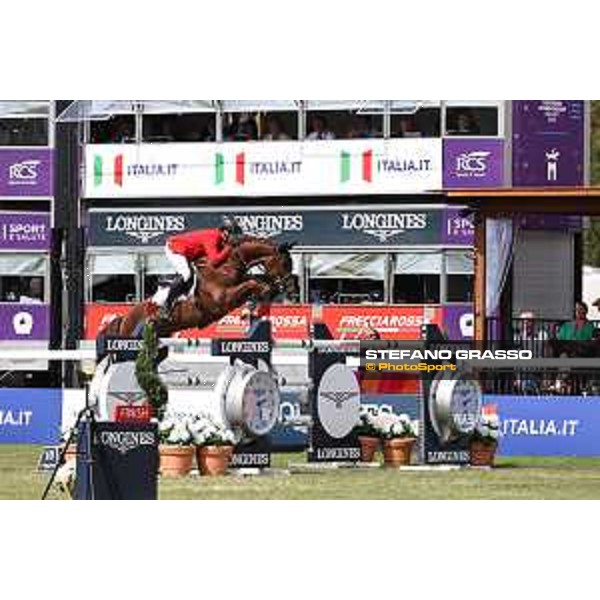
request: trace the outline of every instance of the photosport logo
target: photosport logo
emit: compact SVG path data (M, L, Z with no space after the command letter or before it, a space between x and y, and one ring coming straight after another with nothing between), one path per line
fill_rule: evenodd
M26 160L20 162L11 164L8 168L8 184L12 186L19 186L28 185L35 186L38 182L39 173L38 169L41 164L41 160Z

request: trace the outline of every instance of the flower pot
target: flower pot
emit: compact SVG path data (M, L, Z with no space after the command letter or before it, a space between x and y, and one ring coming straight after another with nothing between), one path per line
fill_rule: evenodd
M178 446L160 445L160 474L165 477L184 477L190 474L192 467L194 451L192 446Z
M489 443L485 443L481 441L473 441L470 445L470 462L472 466L487 467L493 467L495 455L498 446L497 442Z
M416 442L416 438L396 438L398 439L385 440L383 452L385 465L389 467L397 467L410 465L411 461L412 451Z
M196 453L199 471L202 476L221 476L226 474L233 456L234 447L229 444L224 446L207 446L197 447Z
M361 462L370 463L374 461L375 452L376 453L380 446L380 442L379 438L375 437L359 436L358 438L361 448Z

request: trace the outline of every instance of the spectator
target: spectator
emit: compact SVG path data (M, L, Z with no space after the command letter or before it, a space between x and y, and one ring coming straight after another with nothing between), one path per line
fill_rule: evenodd
M216 139L215 121L211 119L208 122L202 134L202 140L205 142L214 142Z
M310 132L307 136L307 140L311 141L320 140L331 140L335 139L335 135L332 131L328 130L327 122L325 118L319 115L313 115L311 119Z
M401 118L399 122L400 128L398 133L398 137L407 138L418 138L422 137L422 133L417 129L416 119L412 116Z
M514 334L514 341L526 349L532 349L533 342L547 341L549 338L547 331L542 327L536 330L535 323L535 317L534 313L530 311L522 312L519 318L520 320Z
M456 126L454 130L450 132L453 135L480 135L480 127L474 115L470 112L460 112L456 119Z
M238 127L237 138L240 141L250 141L258 139L258 129L254 115L247 114L243 114L240 119Z
M275 115L269 115L266 122L267 126L267 132L263 138L266 141L283 141L290 140L290 136L286 134L283 130L282 124L279 118Z
M546 343L549 338L547 331L542 327L536 329L534 312L527 311L520 314L520 321L515 330L514 335L514 341L520 349L527 350L533 352L534 356L546 356L547 352L547 347ZM520 394L529 395L539 394L542 386L542 379L538 373L526 372L518 372L514 382L515 392Z
M557 339L561 341L592 341L595 337L595 326L587 319L588 307L584 302L578 301L575 305L575 316L574 320L563 324L559 329L557 335Z
M20 296L16 288L16 286L12 285L5 291L4 296L4 302L17 302Z
M36 277L30 279L27 291L20 296L19 301L22 304L39 304L43 303L43 279Z
M110 142L115 143L129 143L133 141L133 137L130 125L129 123L123 120L115 122L113 129L110 133Z

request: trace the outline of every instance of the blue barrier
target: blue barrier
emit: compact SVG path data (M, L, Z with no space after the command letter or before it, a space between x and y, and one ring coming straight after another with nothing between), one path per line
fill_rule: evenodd
M281 402L280 421L271 434L271 440L274 451L279 452L291 451L306 447L308 440L306 428L298 427L283 427L282 423L291 418L300 416L302 392L291 392L284 389L281 393ZM381 411L393 413L397 415L404 414L408 415L411 419L416 420L420 418L420 399L415 395L389 394L364 394L360 397L363 409L375 414Z
M490 395L485 397L485 404L496 405L501 422L499 452L500 456L570 456L587 457L600 456L600 396L547 397Z
M0 444L30 444L51 445L59 442L62 407L62 389L21 389L2 388L0 392Z

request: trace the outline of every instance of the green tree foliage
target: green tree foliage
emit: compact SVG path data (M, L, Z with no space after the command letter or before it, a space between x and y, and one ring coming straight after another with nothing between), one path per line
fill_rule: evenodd
M148 400L153 410L153 414L160 422L164 417L165 411L168 399L168 392L157 372L157 363L159 351L159 341L152 323L147 323L144 328L143 341L142 348L138 354L136 361L136 377L140 386L147 395Z
M591 101L591 185L600 185L600 101ZM585 231L584 238L584 264L596 267L600 267L600 218L591 218L589 228Z

